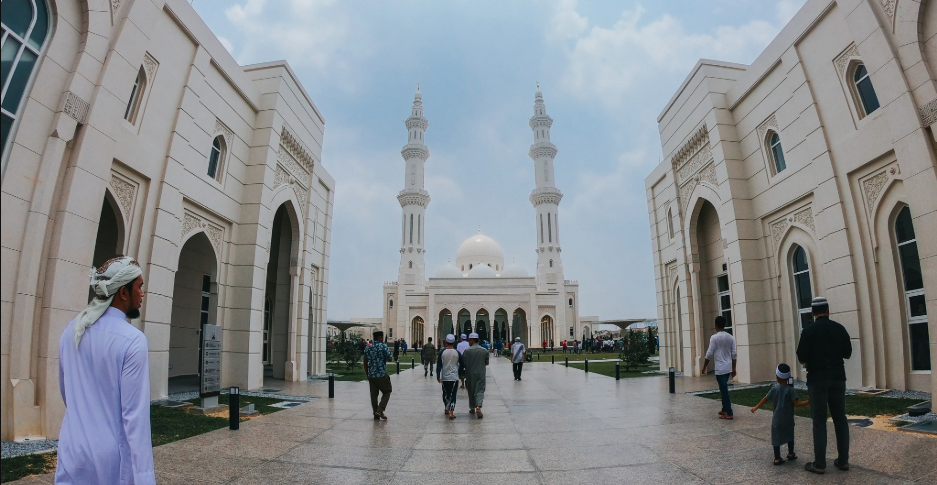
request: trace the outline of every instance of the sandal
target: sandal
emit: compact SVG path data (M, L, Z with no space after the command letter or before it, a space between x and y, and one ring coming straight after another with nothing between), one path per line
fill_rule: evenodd
M844 471L848 471L850 467L848 463L843 463L842 465L837 457L835 460L834 458L834 466L840 470Z
M453 413L453 415L449 415L448 418L448 419L452 420L456 419L456 417Z
M819 474L820 475L825 474L825 469L819 469L815 467L814 466L814 462L809 462L805 464L804 470L815 474Z
M719 419L732 420L734 419L732 415L724 414L722 415L720 415Z
M787 460L796 460L797 458L797 457L796 453L789 453L787 456Z
M779 459L775 459L773 463L775 466L782 465L786 462L785 461L784 459L777 458Z
M719 417L720 416L726 415L725 411L720 410L718 413Z

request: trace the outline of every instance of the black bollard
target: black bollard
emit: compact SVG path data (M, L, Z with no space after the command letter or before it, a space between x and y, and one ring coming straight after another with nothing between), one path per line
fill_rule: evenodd
M565 365L568 369L569 363L568 357L565 357Z
M589 371L589 363L588 359L585 359L584 362L584 369L587 374Z
M398 359L396 362L396 373L399 374L400 372L400 363Z
M669 393L674 394L675 392L675 368L670 366L669 371Z
M616 362L615 365L615 376L616 380L620 380L620 362Z
M413 358L411 358L411 369L415 369L415 359Z
M328 384L328 397L332 400L335 396L335 386L334 373L329 373Z
M239 387L230 387L229 392L229 430L239 430Z
M555 356L553 355L551 355L551 364L555 364Z

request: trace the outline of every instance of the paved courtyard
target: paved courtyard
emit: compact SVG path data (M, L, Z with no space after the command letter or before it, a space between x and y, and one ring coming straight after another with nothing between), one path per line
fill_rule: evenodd
M219 430L154 449L158 481L165 484L222 483L242 484L281 483L532 483L660 483L937 483L937 439L851 427L852 470L844 473L831 468L824 477L803 472L802 464L813 457L809 420L797 418L798 461L774 467L769 439L771 414L762 410L753 415L745 408L737 408L735 421L716 420L717 402L681 392L711 386L709 379L680 378L678 394L668 395L666 378L614 379L546 363L527 364L522 382L514 382L509 362L499 358L490 365L483 420L468 415L464 389L460 395L456 421L443 417L439 386L419 369L393 376L394 388L386 422L372 421L366 383L336 382L336 399L322 399L244 423L239 431ZM284 393L326 395L325 383L284 383ZM27 478L19 483L50 483L50 476ZM828 455L835 456L831 442Z

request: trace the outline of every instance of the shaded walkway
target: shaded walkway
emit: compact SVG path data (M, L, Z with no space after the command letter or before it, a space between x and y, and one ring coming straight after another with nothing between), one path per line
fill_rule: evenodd
M851 427L853 469L847 473L831 469L824 477L810 475L800 468L811 457L810 422L798 417L797 432L799 461L779 467L771 466L770 413L737 409L735 422L716 420L717 402L681 393L668 395L666 378L614 379L546 363L526 365L522 382L514 382L507 359L495 359L489 369L488 388L482 421L469 416L464 390L460 394L455 422L443 417L439 386L419 369L393 376L394 389L386 422L372 421L366 383L336 382L337 399L325 398L245 423L239 432L221 430L156 448L155 453L159 483L481 483L680 483L884 483L937 482L933 459L937 454L936 439ZM325 396L325 383L285 383L291 392ZM708 379L685 378L677 381L688 390L712 387Z

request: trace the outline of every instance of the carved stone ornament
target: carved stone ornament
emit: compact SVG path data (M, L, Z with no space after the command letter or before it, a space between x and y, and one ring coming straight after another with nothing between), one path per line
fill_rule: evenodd
M677 266L675 262L669 265L667 269L668 278L668 282L671 284L676 280L677 274Z
M310 173L303 168L303 167L285 147L281 145L277 155L278 169L282 165L284 171L288 172L297 182L305 187L308 187L310 178Z
M773 113L764 121L759 126L757 130L760 143L764 144L766 134L769 129L778 132L780 131L778 125L777 119L775 114Z
M274 190L275 189L283 185L290 183L290 176L287 170L285 170L282 166L278 164L275 169L275 176L273 186Z
M66 98L62 111L74 119L80 124L84 123L90 107L90 104L71 91L67 91Z
M837 69L839 76L842 77L845 75L845 71L849 61L853 57L859 57L860 54L856 45L852 44L842 53L833 61Z
M427 207L431 199L429 195L425 190L419 189L410 189L399 192L397 198L402 208L408 205L417 205L423 207Z
M923 125L927 127L937 123L937 99L933 99L920 108L920 113Z
M223 242L223 236L224 232L223 228L217 226L207 221L203 218L190 212L185 211L182 223L182 228L180 236L180 241L185 239L185 237L200 230L204 232L217 253L220 254L221 246Z
M719 186L718 185L714 164L710 162L704 169L700 171L699 175L700 181L709 183L715 187Z
M871 215L876 203L887 183L889 179L889 175L886 170L883 170L862 182L862 190L866 200L866 207L869 215Z
M222 122L220 120L216 119L213 135L213 138L218 135L222 135L225 140L226 144L229 148L229 150L232 145L233 139L233 131L229 128Z
M109 184L110 189L116 200L121 207L125 221L129 222L132 214L135 198L137 186L130 182L112 174Z
M314 162L312 157L296 136L284 125L281 130L280 145L291 155L295 158L295 159L307 172L312 173L314 168Z
M422 145L407 145L401 150L401 154L404 159L407 160L415 159L424 161L429 158L430 154L428 148Z
M564 196L561 191L554 187L544 187L539 189L534 189L529 197L529 199L535 207L544 204L553 204L558 205Z
M811 230L815 232L814 218L812 212L812 206L808 206L800 211L794 214L793 221L810 228Z
M884 12L890 21L893 22L895 17L897 0L880 0L881 5Z
M795 223L808 228L815 233L815 228L814 217L812 211L812 206L808 206L798 209L793 214L789 213L783 216L770 224L772 236L776 247L780 242L787 230Z
M774 241L776 246L778 244L790 225L786 217L772 224L771 225L771 230Z
M683 211L685 214L689 200L689 199L693 191L699 183L696 177L690 179L687 183L680 187L680 199L683 207Z
M542 157L554 158L558 152L557 148L551 144L543 146L539 145L532 146L529 151L529 157L535 160Z
M688 162L692 156L698 152L704 145L708 145L710 143L707 126L705 124L692 134L689 139L672 157L672 164L675 169L678 169Z
M146 73L148 82L151 86L158 67L158 63L152 55L147 52L144 56L143 63L144 69Z

